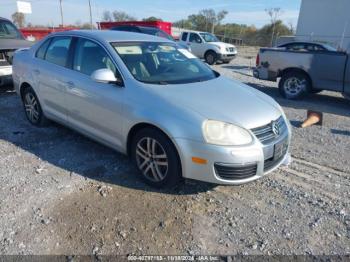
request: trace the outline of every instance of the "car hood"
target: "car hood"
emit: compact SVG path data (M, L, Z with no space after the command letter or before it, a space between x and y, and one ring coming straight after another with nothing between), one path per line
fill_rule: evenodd
M157 89L156 93L173 104L181 107L185 107L199 114L204 118L232 123L248 129L265 125L276 119L282 115L279 105L270 97L253 88L239 82L223 77L219 77L209 81L186 84L169 85L161 86L157 85L152 86Z
M16 50L22 48L26 48L30 47L35 43L26 40L20 39L0 39L0 50Z

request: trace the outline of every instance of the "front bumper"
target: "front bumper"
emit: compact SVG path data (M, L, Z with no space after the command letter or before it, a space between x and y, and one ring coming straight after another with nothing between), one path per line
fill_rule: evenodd
M12 82L12 66L0 66L0 86L1 86L13 83Z
M237 52L232 52L234 53L224 53L218 54L218 60L223 61L230 61L234 59L237 55Z
M264 145L258 140L256 138L254 143L248 146L240 147L233 147L217 146L184 139L176 139L174 141L179 149L180 156L183 169L183 176L186 178L203 181L211 183L227 185L238 185L250 182L256 180L273 171L283 164L288 164L291 160L289 152L290 136L290 132L288 131L270 144ZM219 174L217 167L218 165L225 168L225 167L234 168L240 172L245 169L255 166L254 173L250 176L242 178L228 179ZM286 143L287 147L284 154L276 161L273 160L274 155L275 145L282 143ZM197 164L192 161L192 156L208 160L206 164Z

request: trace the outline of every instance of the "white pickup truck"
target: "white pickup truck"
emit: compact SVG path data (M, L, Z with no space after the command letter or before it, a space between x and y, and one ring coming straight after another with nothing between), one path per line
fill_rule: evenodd
M189 31L183 31L180 38L180 43L185 44L190 47L192 53L199 58L204 59L208 64L213 65L218 61L222 61L224 63L228 63L235 58L237 54L237 48L233 45L222 42L219 41L216 36L210 33L205 32Z

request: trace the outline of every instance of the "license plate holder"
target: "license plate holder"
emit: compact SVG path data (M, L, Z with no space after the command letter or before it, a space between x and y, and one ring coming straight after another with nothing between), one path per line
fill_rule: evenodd
M277 160L283 157L287 151L288 147L288 140L286 139L282 141L276 144L275 143L274 150L274 160Z

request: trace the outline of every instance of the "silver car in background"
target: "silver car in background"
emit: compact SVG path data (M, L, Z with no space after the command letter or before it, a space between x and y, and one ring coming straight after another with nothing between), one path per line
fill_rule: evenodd
M280 106L270 97L242 83L221 76L186 50L166 39L147 35L126 32L104 31L71 31L53 34L34 45L31 49L17 52L14 58L14 80L16 91L22 98L27 118L33 125L42 126L50 119L67 126L122 153L129 155L139 170L142 178L151 185L158 187L175 185L182 178L189 178L218 184L237 185L255 180L272 171L290 159L288 151L291 137L290 125Z

